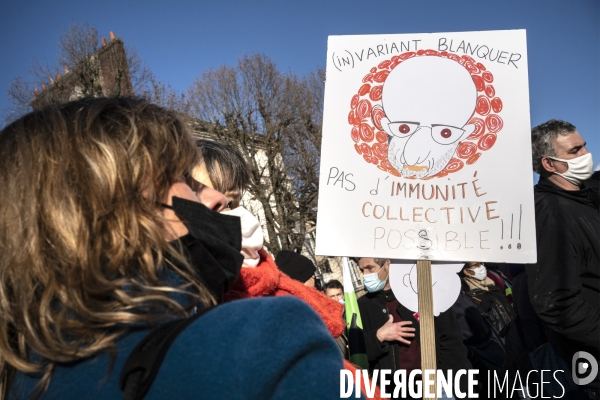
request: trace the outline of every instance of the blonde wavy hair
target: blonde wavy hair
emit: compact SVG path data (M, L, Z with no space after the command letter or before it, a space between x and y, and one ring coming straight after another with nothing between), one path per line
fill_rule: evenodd
M55 363L69 362L113 349L116 339L126 331L128 326L151 323L178 315L185 316L190 307L197 304L213 304L214 300L182 255L182 250L165 239L166 222L158 205L166 199L169 188L176 181L189 175L191 168L199 162L199 155L193 139L179 120L170 112L141 100L117 98L90 98L30 113L0 131L0 302L0 393L7 393L15 370L43 375L37 391L42 392L50 382ZM190 301L186 308L172 298L173 292L184 293ZM178 277L177 288L164 283L167 274L173 282L173 274L167 271L174 271ZM39 356L32 360L31 352Z

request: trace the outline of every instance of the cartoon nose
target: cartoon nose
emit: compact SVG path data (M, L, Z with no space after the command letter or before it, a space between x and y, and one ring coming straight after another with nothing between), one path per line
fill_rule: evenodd
M227 205L228 201L225 195L218 191L205 185L201 185L201 187L196 190L200 202L210 209L219 212L223 210Z
M404 159L406 164L412 166L424 163L431 151L435 143L432 138L431 133L431 127L420 127L409 139L404 150Z

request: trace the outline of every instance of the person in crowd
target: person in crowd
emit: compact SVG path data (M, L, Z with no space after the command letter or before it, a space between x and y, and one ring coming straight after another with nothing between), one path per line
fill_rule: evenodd
M144 399L183 398L277 399L290 398L333 398L339 396L339 370L343 367L340 353L320 317L304 303L291 297L253 299L220 305L198 276L206 267L220 273L213 280L221 279L223 290L235 279L243 262L239 219L213 212L225 205L223 196L195 182L189 174L200 156L191 136L174 114L144 101L121 98L89 98L32 112L0 131L0 183L3 195L0 204L0 381L2 398L27 399L38 396L48 399L123 398L118 379L126 358L152 327L211 308L179 334L166 355Z
M192 172L195 179L205 186L226 194L229 206L221 211L229 214L229 209L237 216L241 216L242 231L252 232L255 226L261 232L259 243L253 243L252 248L258 255L249 257L245 253L243 267L237 280L225 295L227 301L243 298L277 295L292 295L302 298L319 313L335 338L343 332L345 325L340 317L343 306L334 303L311 285L316 268L311 261L290 251L281 251L278 255L280 264L291 273L291 277L279 268L277 263L263 247L263 238L258 219L243 207L239 201L250 184L250 174L247 164L239 150L230 145L206 140L197 141L202 157ZM250 247L245 245L245 237L242 237L242 249ZM300 264L296 265L292 259ZM302 285L308 281L309 285Z
M504 293L507 300L510 305L513 306L512 289L512 277L509 272L508 264L504 263L486 263L487 276L492 279L495 285Z
M241 152L233 146L215 141L204 139L198 139L196 143L201 152L202 158L202 162L197 165L191 173L198 182L205 182L210 188L216 188L228 198L227 208L232 210L241 206L241 198L251 183L251 174L247 164Z
M457 300L451 308L454 313L461 328L464 344L468 351L468 358L474 368L479 370L478 381L478 390L480 397L485 395L493 383L488 377L492 376L488 372L494 371L498 376L505 377L505 371L506 353L504 345L504 336L515 314L504 293L489 276L485 264L478 262L467 262L459 275L461 279L461 292Z
M317 270L316 267L312 261L306 257L293 251L283 250L278 252L275 261L276 264L280 270L293 279L298 281L311 288L315 288L315 274Z
M344 289L342 283L337 280L331 280L324 285L324 292L326 296L334 300L344 304Z
M301 299L311 306L319 315L336 341L345 333L346 324L342 317L343 307L340 303L332 300L314 288L314 277L316 268L310 260L291 251L279 251L276 262L263 247L262 237L259 243L252 243L252 247L257 250L258 257L251 257L255 262L249 262L248 256L244 254L245 259L238 278L224 295L225 301L230 301L247 298L271 296L294 296ZM192 174L200 182L208 187L224 192L228 197L228 203L236 215L241 216L242 231L253 231L247 226L258 226L258 220L235 199L242 198L250 183L248 167L241 153L235 147L217 142L202 140L197 142L203 156L202 162L195 167ZM345 359L344 368L355 373L357 367ZM379 389L370 398L379 399ZM364 395L366 391L362 380L361 387ZM242 239L242 247L246 248L245 239Z
M531 373L529 371L538 371L551 368L550 364L542 362L533 364L538 358L534 356L532 361L532 355L542 352L547 352L549 345L545 332L547 329L536 314L530 302L527 281L524 264L509 264L510 273L513 278L513 297L515 316L511 322L505 339L506 365L511 381L515 381L517 372L520 376L526 376L530 378L523 384L528 385L528 389L533 396L543 388L543 394L546 398L553 396L547 391L551 388L549 384L541 385L541 377L537 372ZM575 387L571 377L559 372L554 376L565 389L573 390ZM555 397L563 397L562 388L555 393ZM568 366L564 365L558 369L568 370Z
M344 289L342 284L337 280L329 280L324 286L324 292L327 297L340 303L344 305ZM335 338L338 345L345 359L349 360L350 356L349 349L349 341L348 336L346 330L339 337ZM345 319L344 313L342 313L342 317Z
M514 311L509 303L505 294L488 275L484 263L476 262L467 262L462 270L459 274L462 286L461 291L472 300L481 314L485 318L492 328L497 337L502 341L508 325L514 317Z
M571 123L558 120L550 120L532 129L532 152L533 170L541 176L534 189L537 244L537 263L525 266L529 300L535 313L545 328L545 335L554 353L569 367L574 356L580 351L585 351L600 361L600 201L598 180L590 179L593 172L592 154L587 150L585 140ZM594 379L580 386L590 396L598 396L600 389L600 373Z
M262 250L264 240L262 228L259 220L241 205L241 198L251 181L251 175L243 156L235 147L210 140L201 139L196 141L202 156L202 162L196 165L192 172L194 179L208 187L224 194L226 198L226 206L220 211L226 214L240 217L242 226L242 251L245 267L256 267L261 259L257 251Z
M390 260L382 258L373 258L363 257L357 259L359 268L363 274L363 281L367 293L358 300L365 338L368 362L370 371L386 369L394 371L401 369L406 370L407 376L413 369L421 369L421 352L419 323L412 312L398 302L391 289L389 278ZM449 310L434 318L435 324L437 358L438 370L450 370L469 369L471 365L467 358L467 351L462 341L462 334L453 311ZM461 380L460 385L463 392L467 390L466 378ZM453 398L452 394L447 393L445 398Z

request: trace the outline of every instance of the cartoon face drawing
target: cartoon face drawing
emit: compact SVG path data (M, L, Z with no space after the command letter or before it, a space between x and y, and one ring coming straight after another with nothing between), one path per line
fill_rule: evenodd
M461 281L457 274L463 267L463 263L441 262L432 262L431 269L431 273L433 296L434 315L437 316L451 307L455 302L460 292L461 286ZM392 290L396 298L400 303L411 311L418 312L418 292L417 267L415 261L401 260L392 260L390 267L390 282Z
M436 174L444 169L453 156L460 141L473 133L476 127L467 123L475 111L477 100L477 90L471 74L461 65L450 59L439 57L415 57L403 62L390 72L383 86L382 97L382 105L385 115L381 120L381 126L390 137L388 152L388 159L391 165L405 177L425 178Z
M402 282L405 287L408 288L412 289L413 292L418 295L417 276L417 271L416 264L413 264L410 269L410 271L405 274L402 279ZM435 287L437 281L432 281L432 287Z
M469 56L427 49L395 55L372 66L362 78L358 89L352 96L347 120L351 126L350 135L354 149L365 161L394 176L421 179L441 178L459 171L464 167L475 164L482 155L493 147L503 126L503 121L500 115L504 106L502 99L497 95L493 75L483 64Z

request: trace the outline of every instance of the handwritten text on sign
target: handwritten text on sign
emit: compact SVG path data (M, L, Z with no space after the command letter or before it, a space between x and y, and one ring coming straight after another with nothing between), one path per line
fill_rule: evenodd
M524 31L496 31L407 35L341 36L330 37L329 42L317 232L317 253L326 255L367 256L414 259L535 262L535 252L526 48Z

